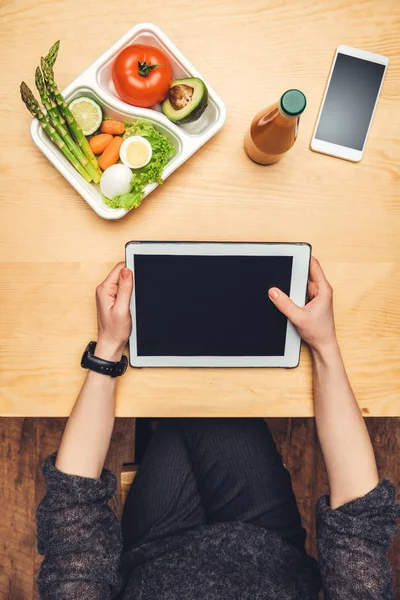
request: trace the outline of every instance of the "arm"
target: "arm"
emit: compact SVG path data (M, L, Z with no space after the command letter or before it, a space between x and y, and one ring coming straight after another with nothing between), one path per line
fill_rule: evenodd
M386 554L396 529L395 522L397 511L394 486L388 480L378 484L378 474L372 446L365 424L348 380L336 337L333 311L332 290L318 262L312 257L308 286L309 301L305 307L298 307L280 290L271 287L268 295L280 311L290 319L311 349L313 365L314 399L317 429L328 477L330 496L321 498L317 506L317 531L319 559L325 600L341 600L345 598L362 598L366 600L393 600L392 571Z
M280 311L284 313L295 326L301 336L310 346L313 362L314 400L316 421L319 439L328 475L331 508L335 508L349 501L364 495L376 487L378 480L377 468L372 446L366 426L349 383L336 338L332 299L332 290L317 260L311 258L308 294L311 300L305 307L300 308L285 294L276 288L269 289L269 296Z
M115 398L116 380L108 376L89 371L85 382L73 408L64 433L57 456L56 467L63 472L87 477L98 478L103 468L113 429L115 414ZM131 321L129 306L133 283L132 272L120 263L113 270L102 284L98 286L96 293L98 320L98 339L95 355L107 360L119 361L131 330Z
M40 553L46 555L37 578L41 600L69 600L80 597L86 600L109 600L119 584L118 569L122 545L120 523L109 508L108 503L115 491L116 484L114 476L103 468L113 428L114 418L116 380L104 375L89 372L72 412L62 439L57 457L51 456L46 459L43 470L46 481L46 495L38 507L37 514L38 547ZM131 330L129 304L132 288L132 273L119 264L97 289L98 327L99 331L96 355L109 360L119 360Z
M313 351L313 372L315 413L318 435L327 471L330 490L330 507L334 509L348 502L361 497L375 488L379 481L374 453L366 426L349 383L338 345L335 341L331 347Z

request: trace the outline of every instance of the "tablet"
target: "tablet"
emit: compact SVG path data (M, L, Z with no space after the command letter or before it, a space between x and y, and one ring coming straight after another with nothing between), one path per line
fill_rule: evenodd
M134 279L134 290L131 297L132 333L130 340L130 364L134 367L297 367L299 360L301 339L293 325L281 314L268 297L268 289L274 285L288 294L296 304L303 306L305 302L311 251L311 245L304 243L235 243L131 242L126 245L126 266L132 270Z

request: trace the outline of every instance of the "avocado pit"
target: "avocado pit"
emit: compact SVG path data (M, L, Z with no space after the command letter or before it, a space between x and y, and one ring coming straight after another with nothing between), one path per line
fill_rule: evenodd
M179 110L183 109L186 105L190 103L192 99L194 91L194 88L188 85L184 84L176 84L171 87L168 94L169 100L172 106L175 110Z
M208 92L207 88L202 80L198 78L185 78L178 80L174 80L166 98L161 104L162 110L165 115L169 120L178 124L182 124L191 123L199 119L206 109L208 102Z

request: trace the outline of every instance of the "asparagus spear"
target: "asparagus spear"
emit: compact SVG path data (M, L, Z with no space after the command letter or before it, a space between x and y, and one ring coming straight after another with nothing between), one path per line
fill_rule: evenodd
M77 142L81 149L92 165L98 172L101 176L101 171L98 165L97 160L87 140L64 99L61 94L54 80L54 77L51 69L48 65L43 57L41 59L41 64L42 70L47 87L63 115Z
M45 58L46 62L49 66L54 75L53 67L57 58L60 44L59 39L50 49L48 53ZM47 96L51 104L54 111L57 116L59 121L62 125L66 124L65 120L58 108L57 104L52 99L50 96Z
M50 100L45 87L43 77L39 67L37 67L35 74L35 82L44 106L53 125L57 132L65 142L69 149L75 156L88 173L95 183L99 183L100 179L100 176L98 172L91 164L69 134L67 127L60 123L58 116Z
M48 117L43 114L37 101L32 92L25 82L22 82L20 88L21 98L32 115L38 119L42 127L53 141L63 153L69 161L87 182L91 182L91 178L87 172L68 148L63 140L52 125Z
M59 49L60 43L59 39L50 49L48 53L45 58L46 62L52 71L53 73L53 67L57 57Z

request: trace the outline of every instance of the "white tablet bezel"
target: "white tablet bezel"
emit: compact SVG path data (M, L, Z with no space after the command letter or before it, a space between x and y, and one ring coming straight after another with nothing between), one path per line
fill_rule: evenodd
M134 266L134 256L139 254L190 255L266 256L292 256L293 260L290 296L297 305L304 306L305 301L311 251L311 245L304 243L226 243L192 242L129 242L126 246L126 266L131 269L135 279ZM136 323L136 311L135 292L131 296L132 332L130 339L130 364L134 367L281 367L292 368L298 365L299 359L301 339L293 325L288 321L284 356L188 356L137 356ZM266 289L266 302L270 301L267 296Z
M337 157L354 162L359 162L362 158L380 94L386 73L388 64L388 58L384 56L344 45L340 45L337 49L335 55L324 94L323 99L316 124L311 141L310 148L314 151ZM327 93L329 88L333 72L335 67L338 54L342 54L379 64L385 65L385 70L383 74L380 87L378 92L368 128L365 138L362 150L359 150L318 139L315 137L321 116L323 111Z

